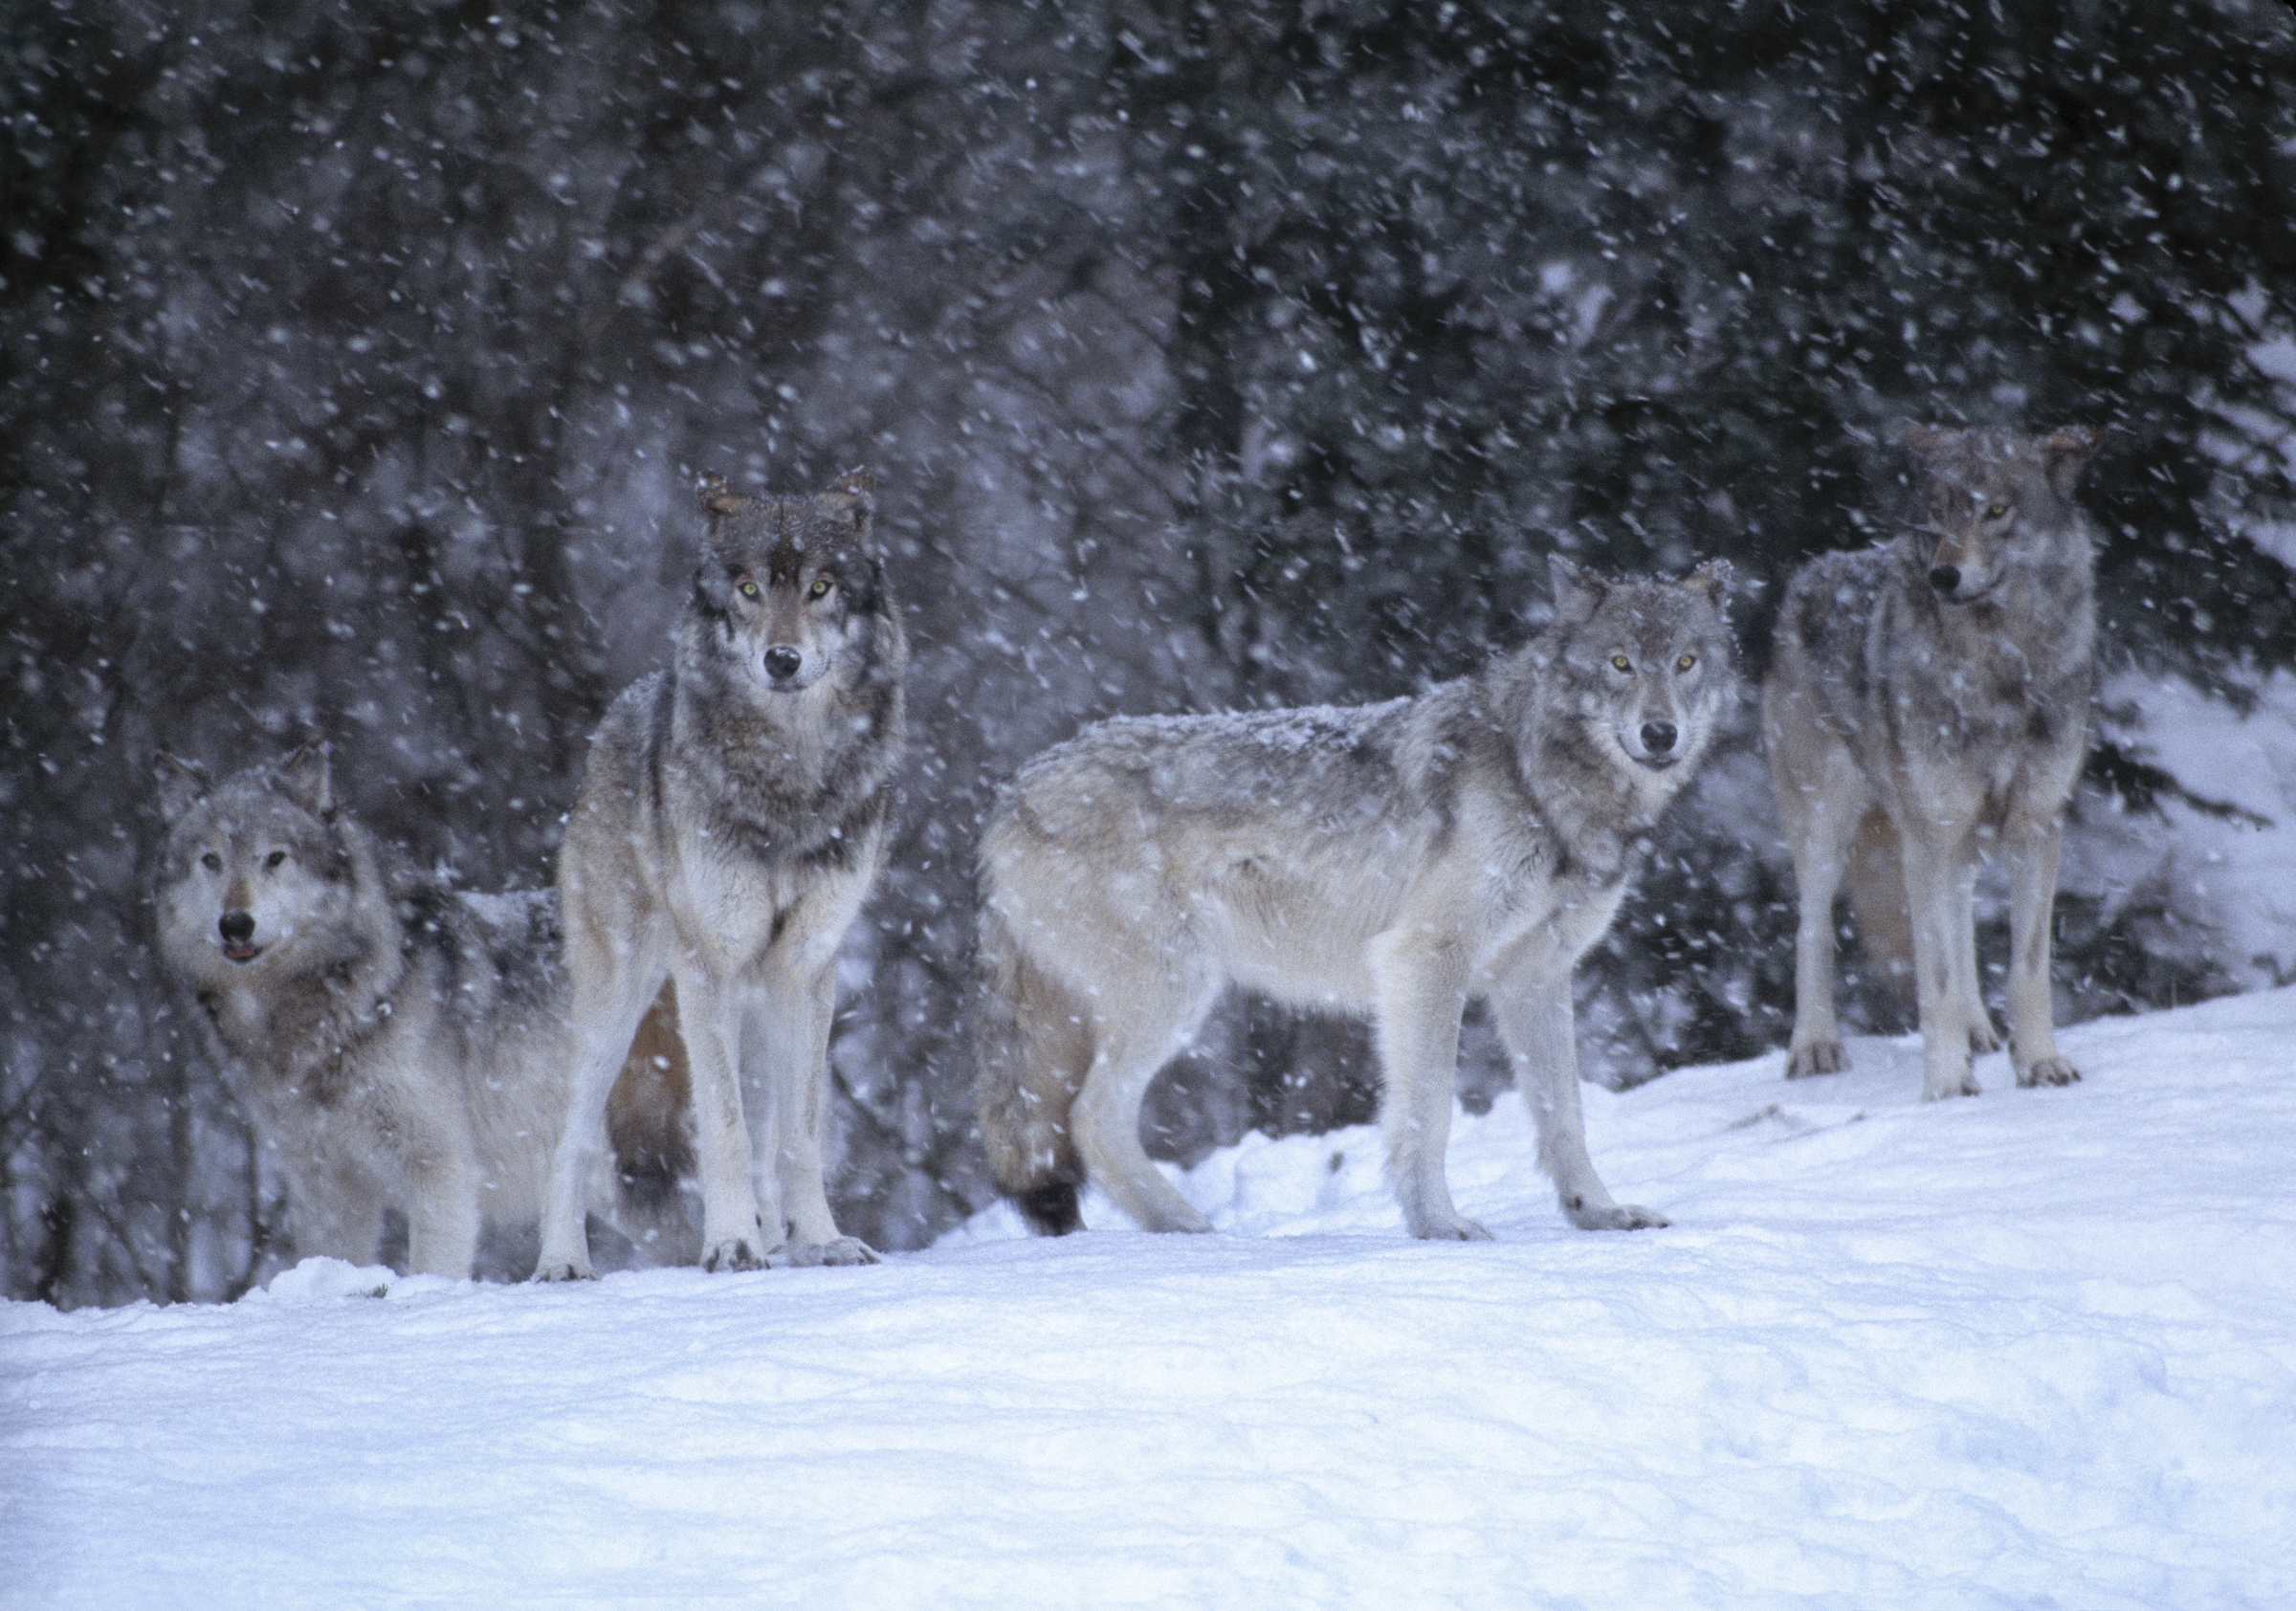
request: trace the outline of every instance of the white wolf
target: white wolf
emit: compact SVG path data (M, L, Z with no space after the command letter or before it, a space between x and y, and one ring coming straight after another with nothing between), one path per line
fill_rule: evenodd
M818 496L772 498L740 497L712 476L700 491L709 524L670 668L629 688L602 720L562 850L559 872L576 1011L573 1097L556 1155L538 1280L589 1275L580 1200L620 1051L666 980L672 978L694 1075L696 1146L704 1211L703 1264L740 1270L773 1263L871 1263L873 1252L837 1230L827 1199L823 1160L836 954L869 890L884 850L893 774L902 743L905 645L874 527L873 476L855 471Z
M1695 768L1737 690L1723 604L1729 566L1712 561L1683 581L1605 580L1556 558L1556 618L1547 631L1477 675L1380 706L1105 721L1027 764L994 811L981 849L977 1109L995 1178L1037 1230L1057 1234L1078 1227L1077 1190L1088 1176L1146 1229L1204 1231L1209 1225L1153 1168L1137 1135L1142 1093L1231 982L1307 1008L1372 1013L1380 1054L1387 1172L1414 1236L1479 1239L1488 1233L1454 1210L1444 1169L1461 1012L1471 996L1489 1001L1539 1128L1541 1159L1573 1224L1589 1228L1664 1225L1660 1214L1614 1202L1585 1153L1570 988L1573 966L1607 928L1626 890L1640 838Z
M463 894L415 872L336 804L325 752L305 747L278 765L254 767L214 785L196 764L160 758L161 810L167 827L155 891L158 946L169 972L195 1003L222 1066L287 1181L297 1250L364 1263L377 1258L386 1207L406 1214L412 1269L467 1278L484 1221L521 1225L539 1214L550 1143L565 1105L569 998L553 894ZM610 1128L622 1186L585 1176L585 1203L615 1211L645 1256L691 1259L676 1178L690 1168L683 1059L667 1000L617 1054Z
M1783 601L1762 702L1766 746L1798 882L1797 1000L1788 1078L1846 1068L1833 1005L1834 899L1846 872L1862 937L1882 960L1910 949L1924 1049L1924 1099L1977 1093L1970 1053L1999 1046L1979 990L1972 903L1980 846L1998 843L2008 864L2012 958L2007 990L2014 1071L2019 1086L2069 1084L2079 1076L2053 1042L2049 934L2064 811L2083 762L2094 680L2092 534L2072 497L2077 477L2105 432L2078 427L2037 437L1915 427L1909 431L1926 519L1886 546L1819 557L1797 573Z

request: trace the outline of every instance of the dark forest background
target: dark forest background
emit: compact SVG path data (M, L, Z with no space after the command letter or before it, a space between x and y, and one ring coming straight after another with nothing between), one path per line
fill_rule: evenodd
M1750 672L1782 577L1812 552L1871 541L1898 507L1904 422L2117 427L2088 479L2112 663L2182 673L2236 702L2296 653L2291 575L2255 534L2286 530L2291 391L2253 355L2286 340L2296 287L2296 31L2277 0L1636 4L773 4L24 3L0 19L0 1274L10 1294L68 1303L228 1297L278 1265L292 1223L235 1107L160 982L147 940L155 750L231 769L322 739L360 814L475 889L544 883L591 726L621 685L660 661L695 537L693 474L792 491L873 464L917 654L898 851L854 941L838 1043L841 1225L885 1247L917 1247L989 1197L969 1128L961 1001L974 828L996 784L1028 755L1105 714L1385 698L1467 671L1539 625L1549 550L1619 570L1731 558ZM1589 1060L1614 1082L1782 1044L1790 1011L1790 892L1749 721L1661 837L1633 906L1582 982ZM1372 1081L1361 1033L1240 1004L1169 1076L1152 1114L1163 1154L1367 1116ZM2173 900L2065 897L2061 974L2075 1015L2207 994L2232 978ZM2180 787L2125 734L2099 744L2086 807L2155 808ZM1489 1036L1471 1025L1462 1086L1478 1102L1499 1078Z

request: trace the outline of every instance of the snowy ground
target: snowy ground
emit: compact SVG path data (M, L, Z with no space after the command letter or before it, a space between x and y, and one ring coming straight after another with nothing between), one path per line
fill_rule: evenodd
M1479 1247L1411 1244L1379 1181L1369 1133L1244 1144L1183 1181L1225 1234L1159 1239L1108 1228L1055 1244L1014 1239L1000 1210L927 1252L864 1270L629 1274L573 1290L474 1287L310 1263L232 1308L0 1311L0 1603L18 1608L671 1603L932 1606L2210 1607L2296 1603L2296 988L2072 1029L2064 1041L2087 1076L2070 1091L2016 1092L1994 1056L1982 1099L1922 1107L1912 1043L1858 1041L1854 1073L1788 1087L1777 1059L1682 1072L1621 1096L1588 1090L1595 1156L1617 1194L1672 1214L1671 1230L1594 1236L1566 1229L1531 1167L1527 1119L1512 1097L1453 1136L1456 1195L1501 1237Z

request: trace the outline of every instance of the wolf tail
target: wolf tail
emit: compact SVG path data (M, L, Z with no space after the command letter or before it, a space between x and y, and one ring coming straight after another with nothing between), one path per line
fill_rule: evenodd
M680 1195L681 1182L695 1175L695 1159L692 1124L691 1070L678 1030L674 986L668 982L642 1022L607 1102L607 1134L625 1226L636 1237L650 1241L664 1233L682 1240L687 1231Z
M976 1062L974 1094L977 1117L994 1180L1038 1235L1063 1235L1083 1228L1078 1201L1086 1171L1070 1133L1069 1113L1083 1082L1092 1055L1085 1007L1031 960L1006 918L983 898L976 955L974 1016Z
M1843 878L1853 922L1870 965L1891 983L1897 994L1910 1004L1913 998L1913 940L1910 902L1904 876L1900 835L1878 805L1867 811L1851 845Z

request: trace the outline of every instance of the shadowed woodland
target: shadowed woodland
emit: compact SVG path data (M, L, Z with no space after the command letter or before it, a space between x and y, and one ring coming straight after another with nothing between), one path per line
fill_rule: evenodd
M1632 8L1398 3L668 5L34 4L0 20L1 800L8 844L0 906L0 1269L9 1294L69 1304L229 1297L278 1267L293 1218L148 948L155 753L232 768L319 739L361 818L475 890L544 884L592 726L620 687L661 662L697 533L693 476L794 492L872 464L916 655L898 840L848 959L837 1042L839 1224L882 1247L919 1247L990 1196L969 1124L962 1006L976 824L1019 761L1101 715L1381 699L1466 672L1541 623L1547 552L1623 571L1730 558L1750 673L1784 576L1812 552L1870 542L1901 514L1904 423L2116 427L2088 477L2108 666L2181 673L2236 703L2296 655L2288 446L2296 366L2263 362L2296 314L2296 25L2273 0L1969 6L1657 1ZM1625 915L1580 982L1589 1064L1616 1082L1782 1045L1792 1007L1790 884L1749 718L1665 829ZM1362 1033L1239 1004L1168 1078L1150 1114L1161 1154L1367 1117L1374 1077ZM2060 986L2077 1017L2231 988L2204 930L2168 901L2063 899ZM2079 809L2147 813L2184 785L2108 727ZM1470 1022L1461 1082L1474 1103L1503 1081L1490 1035ZM1844 1003L1882 1023L1891 1004L1872 988Z

